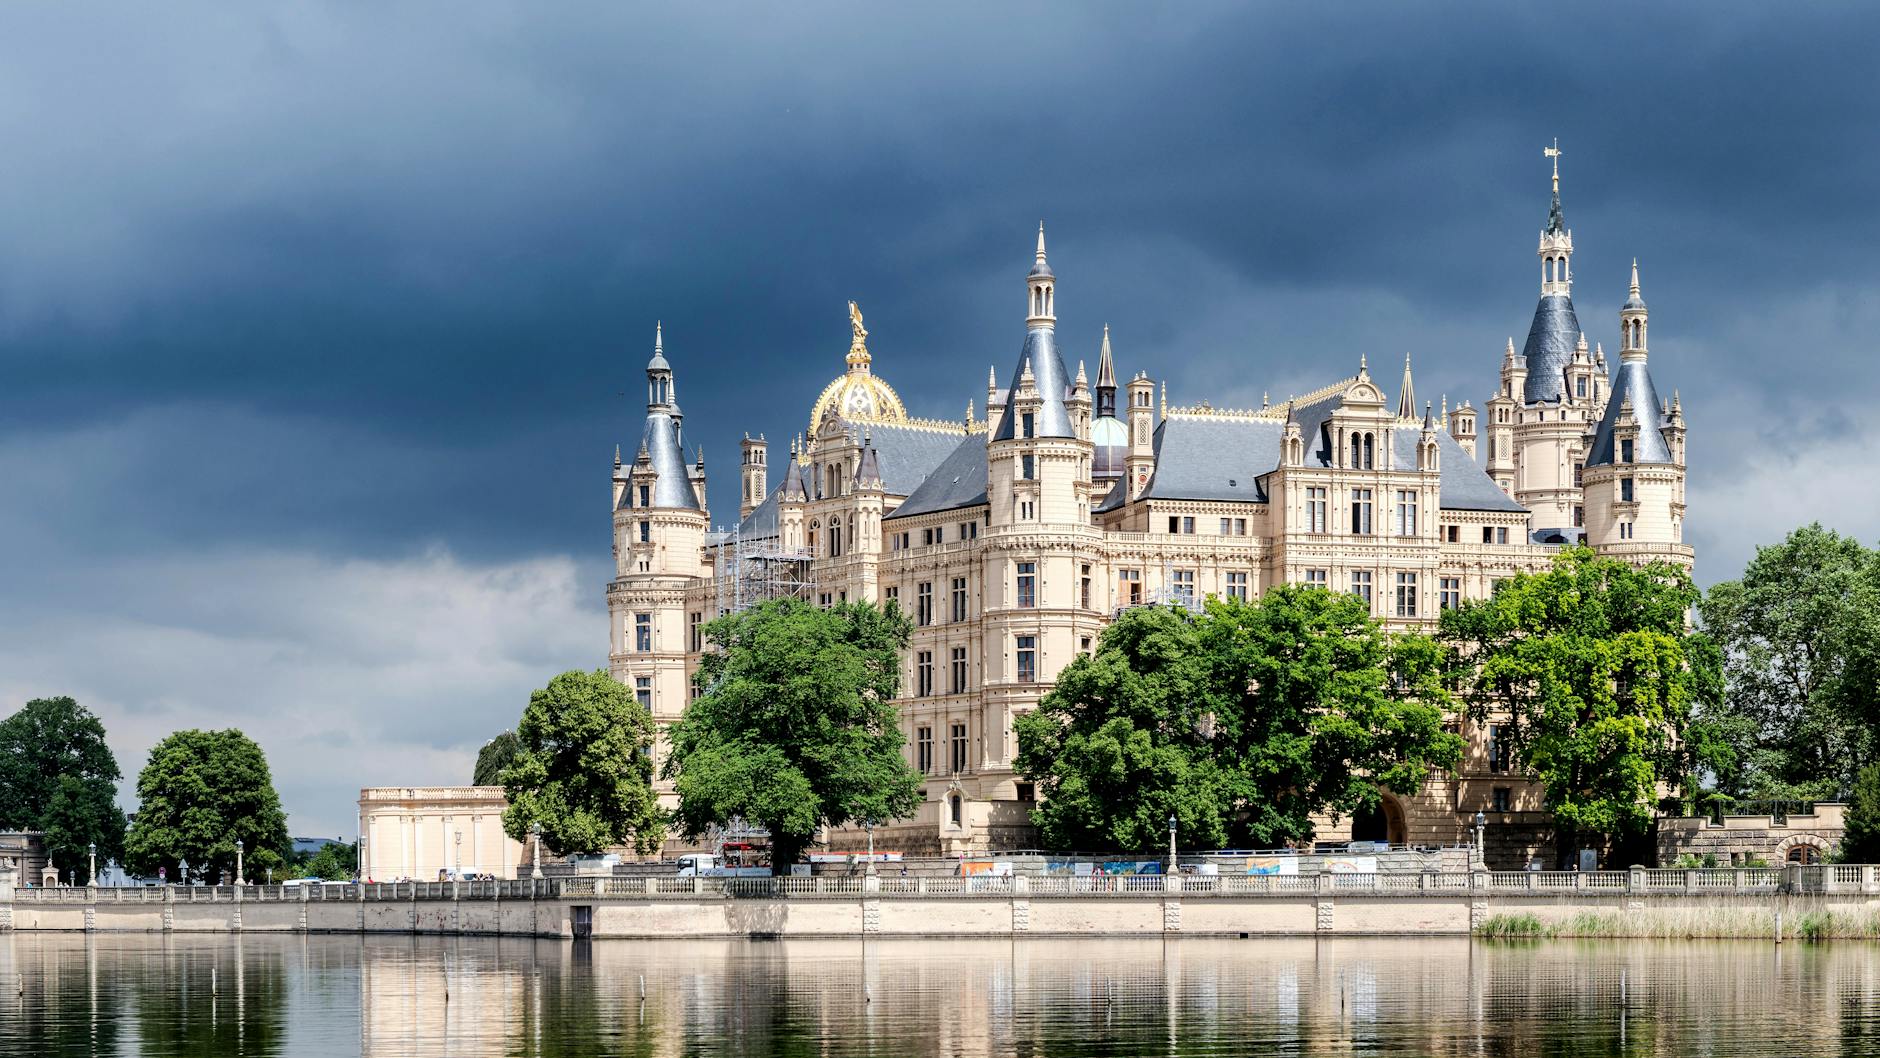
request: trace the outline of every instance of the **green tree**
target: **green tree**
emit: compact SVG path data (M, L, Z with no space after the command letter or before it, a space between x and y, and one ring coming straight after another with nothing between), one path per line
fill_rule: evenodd
M1661 791L1688 779L1690 756L1682 742L1696 704L1719 685L1712 670L1717 656L1701 635L1687 630L1686 615L1699 596L1684 570L1661 562L1639 569L1580 547L1561 552L1548 572L1516 575L1491 596L1442 613L1442 632L1457 649L1472 714L1478 723L1504 713L1514 759L1541 779L1554 820L1559 853L1563 861L1590 836L1634 840L1648 828Z
M899 655L911 632L910 622L892 602L885 611L867 603L847 603L824 609L786 598L710 621L703 630L713 649L704 653L697 679L701 693L669 731L672 750L663 774L675 779L680 799L677 821L691 837L740 819L762 825L771 833L773 872L785 874L820 827L911 816L920 802L920 777L902 758L903 739L892 702L899 685Z
M1727 751L1715 771L1720 789L1734 796L1805 799L1836 797L1851 787L1863 764L1875 760L1874 723L1876 632L1880 622L1880 555L1816 523L1795 530L1780 544L1759 549L1739 580L1714 584L1700 605L1704 628L1723 652L1726 697L1703 718Z
M1853 786L1845 818L1845 831L1836 856L1841 862L1870 864L1880 862L1880 763L1862 768Z
M664 819L651 786L651 749L655 733L651 715L623 685L602 670L587 672L575 670L553 677L545 689L533 691L516 731L519 743L517 754L500 775L509 803L503 817L506 833L523 842L533 826L540 825L543 845L556 855L591 854L630 843L643 852L655 850L664 838Z
M126 818L116 804L116 783L122 776L99 719L69 697L31 700L20 710L0 722L0 829L45 831L51 860L64 873L85 871L88 861L87 846L96 843L99 863L122 858Z
M1161 848L1171 814L1190 847L1273 846L1312 838L1314 813L1351 814L1377 803L1384 789L1407 794L1419 789L1432 769L1453 766L1464 748L1461 738L1445 729L1444 651L1424 636L1388 636L1359 597L1283 585L1254 601L1211 599L1199 616L1175 608L1133 608L1105 630L1097 653L1071 662L1037 710L1017 718L1018 767L1045 795L1033 815L1049 847L1143 852Z
M501 773L515 759L521 744L514 731L505 730L484 745L479 751L473 774L473 785L480 786L501 785Z
M238 840L243 842L250 874L260 852L267 851L284 860L290 848L284 815L263 750L237 729L217 731L189 730L174 732L156 744L136 783L140 804L126 839L125 863L133 873L148 876L165 867L170 878L177 878L180 861L187 859L194 877L201 871L211 880L232 878Z
M353 877L357 871L357 846L351 843L333 842L322 846L307 858L304 869L306 874L329 880L343 880Z

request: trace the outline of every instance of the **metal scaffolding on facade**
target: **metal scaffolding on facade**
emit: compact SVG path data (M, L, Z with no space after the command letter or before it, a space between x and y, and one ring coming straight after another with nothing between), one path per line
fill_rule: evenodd
M786 548L778 535L746 540L735 526L719 541L714 554L714 588L718 615L739 612L755 604L778 598L810 599L815 585L811 568L812 552L804 548Z

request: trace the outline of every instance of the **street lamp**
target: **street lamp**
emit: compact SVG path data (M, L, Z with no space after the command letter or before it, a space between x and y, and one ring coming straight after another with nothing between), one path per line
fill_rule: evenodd
M531 878L543 878L540 861L541 857L541 826L539 821L531 824L530 830L533 840L534 849L532 860Z
M237 857L237 861L235 873L235 885L239 886L244 884L244 853L245 845L242 839L237 838L235 842Z
M864 820L864 827L867 834L868 850L868 862L866 873L871 876L877 874L874 852L873 830L875 825L872 819Z
M88 886L95 885L97 880L96 861L96 843L88 843Z
M460 880L462 876L461 867L461 854L462 832L460 828L454 831L455 877Z
M1169 874L1173 875L1179 873L1178 869L1176 848L1177 818L1172 812L1168 818L1169 846Z
M1475 844L1477 855L1482 861L1484 868L1486 868L1485 851L1483 846L1486 817L1479 809L1474 815L1473 820L1475 831Z

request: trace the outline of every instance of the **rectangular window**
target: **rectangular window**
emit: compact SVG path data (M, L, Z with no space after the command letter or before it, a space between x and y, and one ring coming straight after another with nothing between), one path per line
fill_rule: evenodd
M978 522L960 523L960 540L977 539L977 534Z
M643 520L638 522L638 540L641 542L650 542L650 522Z
M1022 413L1022 437L1026 438L1030 438L1034 436L1035 421L1035 414L1030 412Z
M1247 531L1247 520L1244 518L1235 518L1233 521L1233 531L1234 535L1246 535Z
M650 506L650 486L643 484L637 487L638 499L637 506L643 508Z
M1491 810L1498 813L1506 813L1511 811L1511 787L1494 787L1492 793Z
M933 656L931 651L920 651L917 655L917 664L916 668L917 680L916 694L920 697L926 697L931 696L933 689Z
M1395 579L1395 615L1400 618L1413 618L1417 616L1418 575L1413 572L1397 572Z
M967 651L965 647L952 647L950 653L950 693L955 694L965 693L967 689Z
M1490 772L1500 773L1509 771L1512 755L1512 747L1508 739L1508 728L1504 725L1491 723L1488 727L1487 752L1487 765Z
M650 711L652 703L652 682L650 677L644 676L635 677L635 697L639 704Z
M1506 545L1508 542L1508 528L1504 526L1500 526L1495 528L1495 543L1499 545Z
M1086 636L1080 638L1079 652L1085 656L1090 656L1092 652L1093 641L1091 637Z
M899 601L899 587L898 586L891 586L886 589L886 596L888 600L897 604Z
M834 601L834 597L832 593L823 592L819 594L819 605L826 609L832 606Z
M689 630L690 652L695 653L702 652L702 613L694 612L689 615Z
M1307 531L1313 533L1324 533L1328 531L1327 517L1328 491L1327 487L1308 487L1306 491L1307 495Z
M1622 540L1628 540L1633 538L1633 524L1630 522L1619 522L1619 535Z
M1305 583L1310 586L1326 588L1329 582L1328 571L1324 569L1307 569L1305 573Z
M1246 601L1249 597L1248 574L1244 572L1227 572L1226 577L1226 593L1228 597Z
M1351 592L1361 597L1369 605L1373 599L1373 574L1369 571L1354 571L1351 576Z
M1080 567L1080 607L1086 610L1091 609L1092 597L1092 588L1091 567L1086 563Z
M1134 606L1142 603L1142 584L1140 570L1122 569L1118 571L1118 596L1120 605Z
M1035 467L1034 456L1031 454L1024 454L1021 458L1021 480L1035 480Z
M934 532L932 528L927 528L922 530L923 538L923 546L931 546L934 542Z
M1576 396L1582 398L1586 397L1587 393L1587 379L1583 376L1576 379Z
M1634 502L1634 490L1633 479L1629 477L1620 478L1620 498L1621 502Z
M1493 543L1493 527L1485 526L1482 529L1482 543L1489 544Z
M953 723L950 728L951 742L951 771L955 774L964 773L967 767L967 726L963 723Z
M1028 683L1036 681L1036 637L1027 635L1016 636L1016 656L1017 662L1016 677L1018 682Z
M1029 500L1025 500L1020 502L1018 506L1019 514L1019 519L1027 521L1034 519L1035 511L1035 506L1034 501Z
M952 619L954 623L964 622L968 615L968 599L966 578L956 577L951 580L951 591Z
M1182 518L1182 534L1191 535L1195 533L1195 518L1188 516Z
M932 728L927 726L917 727L916 740L917 770L923 774L932 774L934 758L934 750Z
M636 613L634 619L634 636L635 650L639 652L649 652L653 649L652 642L652 630L651 615L647 613Z
M1180 520L1179 516L1168 516L1168 532L1171 534L1178 534L1180 530Z
M1034 608L1035 602L1036 563L1031 562L1018 562L1017 567L1017 584L1016 607L1021 608Z
M944 543L944 526L934 527L934 543L937 545Z
M1625 463L1632 463L1634 460L1634 441L1630 439L1625 439L1620 442L1620 462Z
M1461 579L1454 577L1442 577L1440 581L1440 604L1443 609L1458 609L1461 601Z
M1035 786L1032 782L1017 782L1015 786L1015 799L1022 803L1030 803L1036 801Z
M917 606L916 623L920 626L930 626L933 622L933 595L931 582L920 582L917 588Z
M1583 487L1584 463L1575 463L1573 473L1573 481L1574 487L1578 488Z
M1572 525L1575 527L1584 527L1585 523L1584 516L1584 506L1576 506L1573 508Z
M1173 582L1173 590L1175 598L1184 605L1192 605L1196 598L1196 574L1194 570L1176 570L1172 572Z
M1372 531L1372 518L1373 504L1372 489L1353 489L1352 493L1351 508L1351 532L1356 535L1370 535Z
M1452 543L1459 543L1460 533L1460 526L1452 524L1445 527L1445 533L1446 541Z
M1397 534L1401 537L1414 537L1417 533L1417 493L1413 490L1397 490Z

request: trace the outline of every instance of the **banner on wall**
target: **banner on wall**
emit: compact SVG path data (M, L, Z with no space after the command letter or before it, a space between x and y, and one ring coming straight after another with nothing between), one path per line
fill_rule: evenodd
M1246 873L1250 875L1298 875L1297 857L1285 856L1274 857L1249 857L1246 862Z
M1323 871L1334 874L1377 874L1377 858L1373 856L1353 856L1338 858L1327 857L1323 862Z

